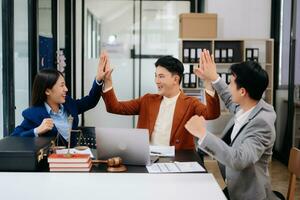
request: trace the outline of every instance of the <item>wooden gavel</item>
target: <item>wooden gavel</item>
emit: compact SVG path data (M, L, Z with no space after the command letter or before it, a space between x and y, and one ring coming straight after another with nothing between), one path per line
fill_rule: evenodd
M106 163L108 167L120 167L118 166L122 165L122 159L119 157L111 157L113 158L109 158L108 160L92 160L92 162L93 164Z
M92 163L95 164L103 163L107 164L108 168L107 166L107 171L110 172L123 172L127 171L127 167L126 166L122 164L122 159L119 157L112 157L114 158L110 158L107 160L92 160Z

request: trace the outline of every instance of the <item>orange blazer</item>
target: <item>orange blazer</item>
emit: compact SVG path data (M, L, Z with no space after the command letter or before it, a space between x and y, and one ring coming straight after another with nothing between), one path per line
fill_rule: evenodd
M168 143L172 146L174 145L176 149L195 149L194 137L183 127L186 123L192 116L197 115L201 116L202 115L205 119L209 120L218 118L220 114L220 108L219 99L217 94L213 97L207 94L206 95L206 105L200 102L197 98L188 96L187 97L182 91L177 100L175 108L172 126L170 142ZM137 99L126 101L119 101L116 97L113 89L112 89L103 94L103 98L106 105L106 110L111 113L125 115L139 115L138 121L137 128L144 128L148 129L151 137L160 107L161 102L163 98L161 95L155 94L147 94Z

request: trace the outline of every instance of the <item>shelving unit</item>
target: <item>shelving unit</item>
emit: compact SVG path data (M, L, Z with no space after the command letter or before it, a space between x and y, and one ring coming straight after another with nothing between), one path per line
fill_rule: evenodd
M214 39L180 39L179 48L179 58L183 63L185 67L185 73L190 73L190 66L193 65L193 68L198 67L198 55L199 51L203 49L207 49L215 55L215 60L220 62L216 62L217 68L218 73L222 74L222 78L229 76L228 72L229 68L232 64L241 62L247 60L249 55L245 54L254 49L258 55L253 56L259 56L251 59L257 59L263 68L267 71L269 78L269 84L263 96L266 101L270 104L273 104L273 69L274 65L273 63L274 57L273 53L274 47L274 43L273 39L219 39ZM183 90L187 95L196 96L201 100L205 99L204 98L203 84L201 84L201 79L196 79L196 88L189 88L183 87ZM218 51L220 55L218 60L217 56ZM223 51L226 57L222 57ZM223 105L221 105L221 109L224 109ZM182 86L188 86L186 84Z

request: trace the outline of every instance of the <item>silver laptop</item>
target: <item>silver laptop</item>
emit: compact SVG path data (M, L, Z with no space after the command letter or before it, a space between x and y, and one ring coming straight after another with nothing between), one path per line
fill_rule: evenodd
M135 165L150 165L149 140L149 133L148 129L121 128L96 128L96 135L97 153L99 159L107 159L113 157L118 156L122 158L124 164Z

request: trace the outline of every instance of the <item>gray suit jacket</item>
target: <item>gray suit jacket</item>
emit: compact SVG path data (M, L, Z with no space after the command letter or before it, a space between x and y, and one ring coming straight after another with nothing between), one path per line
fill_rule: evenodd
M275 139L275 129L274 125L276 117L273 107L261 99L253 110L233 141L229 147L223 140L208 132L199 147L205 152L216 158L221 166L225 168L225 171L228 189L231 200L253 200L276 199L272 191L270 181L268 169L268 163L271 161L272 151ZM224 102L229 111L235 113L240 109L238 105L232 102L231 95L227 85L222 79L215 84L213 86ZM223 131L222 138L234 124L234 118L232 118Z

